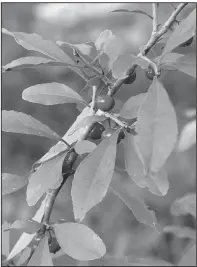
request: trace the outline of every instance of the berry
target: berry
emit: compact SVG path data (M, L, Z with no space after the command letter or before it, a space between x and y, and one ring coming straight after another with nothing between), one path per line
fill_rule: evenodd
M114 106L115 105L115 101L111 96L105 95L100 95L102 96L98 96L96 99L96 105L97 109L99 109L103 111L107 111L111 110Z
M77 157L77 153L74 151L68 151L64 159L62 167L62 174L65 174L71 171L73 165Z
M193 41L193 37L190 38L186 41L179 45L179 47L185 47L190 45Z
M49 243L48 241L49 245L49 249L50 253L54 253L54 254L60 250L61 248L58 243L56 238L54 236L50 241Z
M132 74L125 79L124 84L132 84L136 79L136 72L135 70Z
M101 138L102 133L104 132L105 128L101 123L96 122L94 125L93 129L91 130L89 134L89 138L94 139L92 140L97 140Z
M153 79L155 75L155 72L153 68L150 66L149 65L148 69L146 69L145 73L146 77L150 80L154 80Z

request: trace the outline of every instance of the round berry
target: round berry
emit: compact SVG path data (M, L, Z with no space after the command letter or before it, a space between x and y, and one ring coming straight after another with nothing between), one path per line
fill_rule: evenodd
M193 37L190 38L186 41L179 45L181 47L185 47L191 45L191 44L193 41Z
M155 75L155 72L153 68L150 66L149 65L148 69L146 69L145 73L146 77L150 80L154 80L153 79Z
M108 138L112 136L111 135L115 133L117 129L109 128L103 132L102 135L102 139ZM118 138L117 143L120 143L121 140L124 139L125 135L123 131L122 130L119 134Z
M136 72L135 70L132 74L125 79L124 84L132 84L136 79Z
M103 111L107 111L111 110L114 106L115 105L115 101L114 98L110 97L112 96L104 95L100 95L102 96L98 96L96 99L96 105L97 109L99 109Z
M105 131L105 127L100 123L97 122L95 123L93 128L89 134L89 138L94 139L92 140L97 140L101 138L102 133Z

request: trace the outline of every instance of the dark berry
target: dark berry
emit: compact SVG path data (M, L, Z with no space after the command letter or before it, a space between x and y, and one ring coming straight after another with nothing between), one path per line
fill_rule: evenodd
M49 249L50 253L54 253L54 254L60 250L61 248L58 243L56 238L54 237L50 240L49 245Z
M125 79L124 84L132 84L136 79L136 72L135 70L132 74Z
M68 151L64 159L62 167L62 174L65 174L71 171L73 165L77 157L77 153L74 151Z
M101 138L102 133L105 131L105 127L100 123L96 122L94 125L93 129L91 130L89 134L89 138L94 139L92 140L97 140Z
M115 101L114 98L110 97L112 96L104 95L100 95L102 96L98 96L96 99L96 105L97 109L99 109L103 111L108 111L112 109L115 105Z
M179 45L179 47L185 47L191 45L191 44L193 41L193 37L190 38L186 41Z
M148 69L146 69L145 73L146 77L150 80L154 80L153 79L155 75L155 72L153 68L150 66L149 65Z

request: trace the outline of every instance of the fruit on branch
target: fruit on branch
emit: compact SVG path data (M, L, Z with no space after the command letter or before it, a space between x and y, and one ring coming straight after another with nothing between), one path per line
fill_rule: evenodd
M77 156L78 154L73 150L69 151L68 151L64 159L62 167L62 174L64 174L69 173L72 169L72 167L74 163L77 158Z
M102 133L105 131L105 127L100 123L96 122L93 127L94 128L90 131L89 135L89 139L90 138L94 140L97 140L101 138Z
M117 129L111 128L109 128L105 130L102 134L102 139L104 140L106 138L112 137L110 136L115 133ZM117 143L120 143L121 140L124 139L125 135L123 130L121 131L120 132L118 138Z
M49 246L49 249L50 253L54 253L54 254L60 250L61 248L58 242L57 241L56 237L51 237L53 238L49 238L48 242Z
M110 97L112 96L104 95L100 95L102 96L98 96L96 99L96 108L101 110L104 111L109 111L115 106L115 102L114 98Z
M146 69L145 73L146 77L150 80L154 80L153 79L155 75L155 72L153 68L150 66L149 65L148 69Z
M133 73L131 74L125 79L124 84L132 84L136 79L136 71L133 71L135 72L131 72Z
M193 37L190 38L186 41L179 45L179 47L185 47L191 45L191 44L193 41Z

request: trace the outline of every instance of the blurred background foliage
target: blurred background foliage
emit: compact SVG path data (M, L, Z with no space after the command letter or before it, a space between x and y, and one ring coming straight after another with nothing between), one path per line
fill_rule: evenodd
M151 4L133 3L28 3L2 3L2 27L12 31L31 33L36 33L55 42L59 40L72 43L81 43L95 40L103 30L108 29L121 38L123 51L135 54L148 39L151 32L151 20L144 15L127 13L108 13L113 10L123 8L144 10L151 15ZM97 232L103 239L109 254L121 257L125 255L154 256L173 263L177 261L188 243L188 239L181 239L170 233L166 234L158 234L154 229L138 223L131 212L110 190L106 197L101 203L91 210L83 222ZM79 76L69 69L60 67L41 67L4 73L2 77L2 109L20 111L33 116L53 129L62 136L73 122L79 113L75 104L67 104L52 106L45 106L24 101L21 97L22 91L28 87L36 84L48 82L56 82L65 83L77 91L81 90L85 84ZM129 178L125 174L115 173L116 178L121 179L131 193L141 196L149 207L156 212L156 216L159 222L163 226L171 224L178 225L183 225L195 228L195 223L191 215L175 217L170 214L170 206L175 199L189 192L195 192L196 178L196 146L192 147L184 152L173 152L166 165L170 183L170 189L167 195L163 197L156 196L145 190L139 188L128 182ZM2 172L12 173L28 177L32 164L46 153L53 144L51 140L40 137L22 135L2 132ZM190 119L187 115L188 111L196 109L196 86L195 79L181 72L175 71L163 71L161 79L176 109L179 129L179 133ZM25 188L2 198L2 221L6 220L12 222L16 219L30 218L35 212L40 203L33 207L28 207L25 198ZM59 218L63 218L67 220L73 220L73 215L70 194L70 183L68 182L57 197L51 219L54 221ZM20 57L39 54L23 49L11 37L2 35L2 66ZM132 85L123 85L120 92L116 96L120 105L131 96L146 92L151 82L146 78L143 71L138 68L136 81ZM159 23L163 22L173 10L172 5L165 3L160 3L159 10ZM75 265L76 261L65 255L55 259L54 264L59 265ZM197 51L195 40L190 47L176 49L178 53L188 53ZM181 14L180 19L187 16L195 6L190 3ZM11 248L21 233L14 230L11 234ZM121 144L116 161L121 167L122 149ZM161 44L154 50L158 56L161 52ZM150 51L148 56L153 57Z

